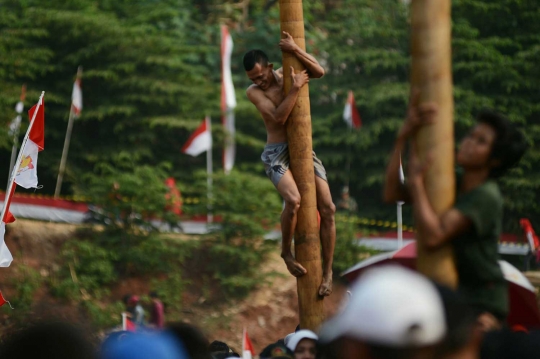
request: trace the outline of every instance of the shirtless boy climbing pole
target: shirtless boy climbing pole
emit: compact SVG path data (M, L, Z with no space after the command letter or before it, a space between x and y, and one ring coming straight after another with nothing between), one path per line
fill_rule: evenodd
M297 221L297 213L300 206L301 197L292 174L289 170L289 155L286 130L286 122L294 106L300 90L311 78L321 78L324 74L324 70L313 56L308 54L297 46L290 34L283 32L284 37L279 44L282 51L294 54L307 69L295 74L291 66L292 86L290 92L285 96L283 86L283 69L274 70L265 53L260 50L252 50L246 53L243 60L244 67L247 75L253 83L246 91L247 96L260 112L263 118L267 133L267 143L261 157L265 165L266 173L285 201L285 206L281 216L282 244L282 256L290 273L298 278L307 273L306 269L297 262L291 251L291 244ZM335 224L334 219L335 207L332 201L325 170L321 161L313 154L317 201L317 207L321 217L320 234L323 256L323 278L319 290L319 295L324 296L330 295L332 291L332 265L335 240Z

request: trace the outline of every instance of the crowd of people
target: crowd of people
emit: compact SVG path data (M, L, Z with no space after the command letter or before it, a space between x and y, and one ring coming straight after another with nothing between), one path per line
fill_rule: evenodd
M390 265L373 268L367 271L352 285L350 294L346 297L339 313L324 323L318 333L298 327L284 338L257 338L269 344L259 353L258 358L309 359L344 359L349 358L384 359L462 359L536 358L540 356L540 332L522 330L514 331L504 327L497 330L487 329L478 322L475 312L466 299L456 292L436 284L420 274L399 266ZM161 329L154 328L137 331L114 331L97 343L70 324L46 322L32 325L6 336L0 346L0 358L20 359L24 358L61 359L218 359L246 357L242 349L217 340L210 343L203 333L193 325L184 323L168 323Z

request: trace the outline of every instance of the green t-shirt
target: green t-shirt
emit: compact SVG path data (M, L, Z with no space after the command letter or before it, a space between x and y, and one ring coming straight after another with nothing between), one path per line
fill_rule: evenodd
M503 199L496 181L489 180L467 193L458 194L454 207L465 216L471 220L473 225L470 230L453 240L457 268L459 279L459 289L467 298L473 307L490 312L502 318L508 314L508 292L507 285L499 265L498 242L502 229Z

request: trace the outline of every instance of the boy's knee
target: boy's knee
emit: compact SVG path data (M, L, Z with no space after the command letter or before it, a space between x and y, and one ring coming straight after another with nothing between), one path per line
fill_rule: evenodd
M285 202L285 209L288 210L293 213L296 213L300 207L301 197L299 194L296 196L292 196L286 199Z
M336 211L336 207L331 201L330 203L323 205L319 210L319 212L322 218L325 219L333 219Z

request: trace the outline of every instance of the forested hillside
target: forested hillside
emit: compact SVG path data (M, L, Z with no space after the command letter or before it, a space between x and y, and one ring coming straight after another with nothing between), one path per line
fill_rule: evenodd
M68 117L73 80L78 66L84 67L83 87L84 105L82 116L75 123L63 193L86 195L109 167L135 176L138 168L159 168L159 174L175 176L184 194L189 195L195 180L194 172L206 168L204 155L194 158L180 153L183 143L206 114L211 114L213 121L215 171L219 171L223 136L220 124L220 24L228 25L235 44L232 65L237 101L236 118L238 151L235 170L258 176L265 175L259 157L264 145L265 133L260 116L246 98L244 90L249 84L242 67L242 54L253 47L265 50L278 68L281 61L279 49L279 8L276 0L136 0L25 0L0 0L0 141L0 178L7 178L11 141L7 134L7 125L15 115L14 107L24 82L28 88L26 109L35 102L42 90L46 90L46 150L40 154L39 177L45 194L53 194ZM380 196L385 163L398 127L404 116L409 92L409 8L398 0L304 0L307 46L327 70L324 79L310 82L314 147L326 166L334 196L347 180L347 161L351 159L350 184L352 194L358 202L361 216L383 220L395 218L395 207L382 204ZM473 121L473 115L482 108L490 107L503 112L523 128L532 147L520 165L501 181L506 200L506 230L516 230L518 217L528 217L540 229L540 170L540 152L535 145L540 139L540 9L535 1L453 0L453 61L456 109L456 133L459 138ZM363 122L362 129L351 132L341 117L348 90L353 90Z

